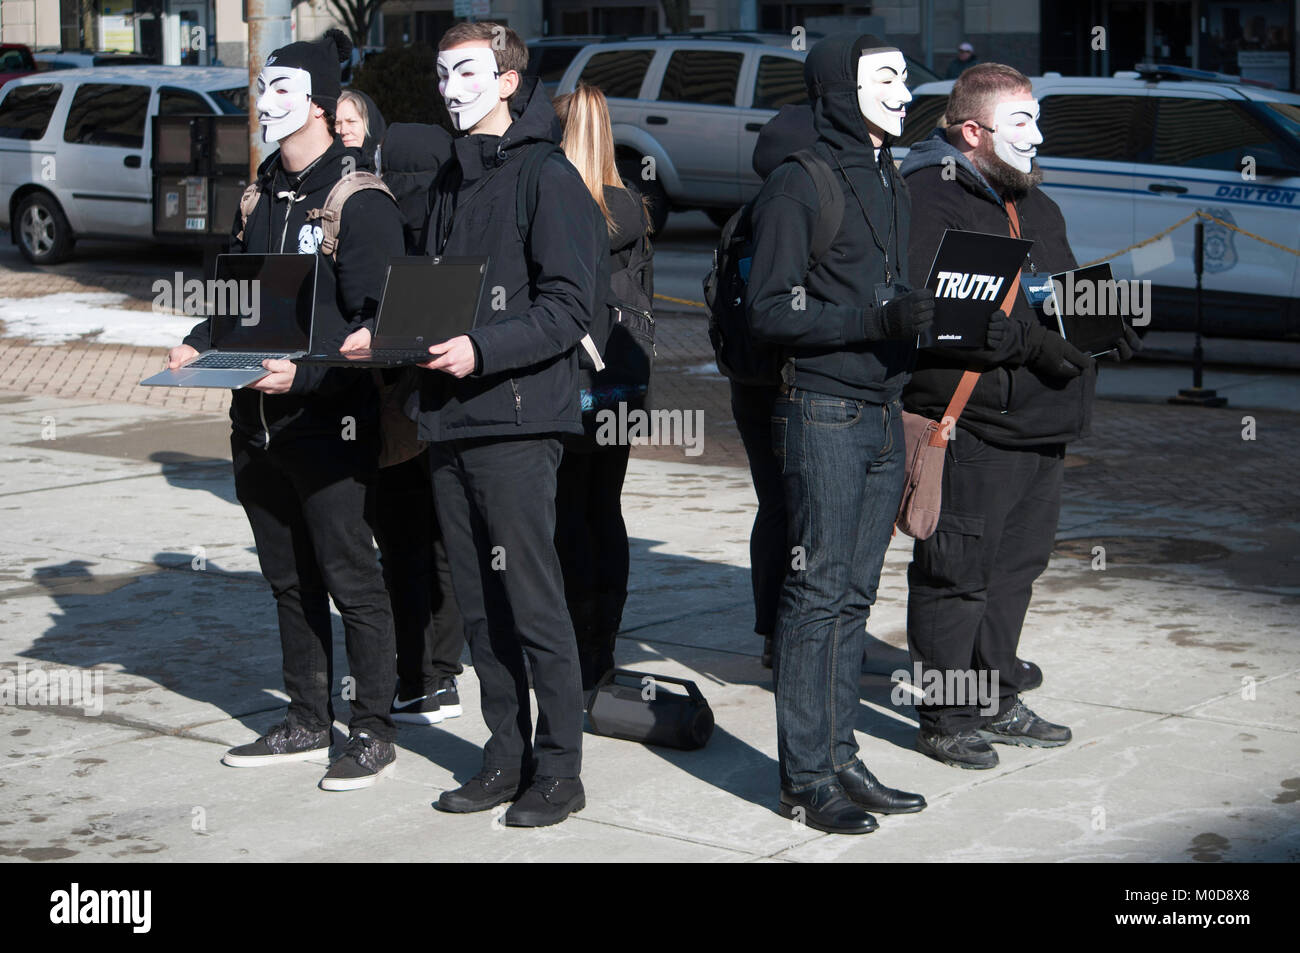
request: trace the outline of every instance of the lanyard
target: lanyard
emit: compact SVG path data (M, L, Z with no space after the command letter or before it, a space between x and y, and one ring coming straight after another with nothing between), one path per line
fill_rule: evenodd
M890 229L885 244L881 242L863 202L851 179L840 162L839 157L832 151L836 163L849 186L862 212L874 243L881 252L884 258L886 284L892 283L892 276L890 270L888 245L893 244L897 230L897 198L877 160L877 170L880 174L885 191L891 202L891 214Z

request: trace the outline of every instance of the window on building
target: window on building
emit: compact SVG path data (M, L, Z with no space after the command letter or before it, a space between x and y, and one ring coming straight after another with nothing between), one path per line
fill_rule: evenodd
M71 105L64 133L64 142L108 146L132 149L142 148L147 110L151 91L148 86L88 83L78 89Z
M0 138L38 140L44 137L50 119L62 90L61 84L46 83L32 85L12 86L0 104Z

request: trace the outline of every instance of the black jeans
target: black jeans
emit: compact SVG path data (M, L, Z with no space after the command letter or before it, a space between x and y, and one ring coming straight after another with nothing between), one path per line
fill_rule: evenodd
M373 444L327 438L288 439L266 449L250 446L244 437L231 436L236 496L244 508L254 535L261 570L276 598L289 722L311 729L327 728L333 723L333 639L329 603L331 596L343 620L349 670L353 679L350 732L366 731L375 738L390 741L397 735L389 712L395 676L395 650L391 609L372 540L371 520L365 508L369 488L374 479L376 453Z
M557 521L556 544L564 579L565 594L574 623L580 650L590 653L612 648L627 597L630 563L628 536L621 509L621 495L631 451L627 444L576 450L566 446L557 476Z
M402 463L379 469L374 489L375 537L381 552L383 573L393 611L400 698L409 700L434 692L442 680L461 674L460 658L465 644L462 624L451 586L450 567L437 520L427 452Z
M775 386L750 386L731 382L731 405L735 421L747 456L758 505L750 537L751 580L755 610L754 632L768 637L775 632L777 611L788 565L787 552L787 512L780 463L773 449L772 438L772 419L779 388Z
M920 664L923 678L935 685L974 684L984 690L975 698L953 692L918 701L917 710L921 728L948 734L978 727L1012 707L1019 689L1012 676L1021 630L1036 579L1048 565L1058 521L1063 479L1064 444L1021 449L1001 448L985 442L959 426L945 450L941 512L937 530L929 539L916 541L909 570L908 639L913 661ZM997 712L991 711L996 694Z
M544 435L518 439L484 438L433 443L429 450L438 515L451 566L453 584L480 689L482 712L491 736L484 749L484 766L513 773L528 769L535 752L538 775L577 778L581 767L583 704L575 636L564 598L562 573L555 546L556 476L562 453L559 438ZM526 657L539 712L534 745Z

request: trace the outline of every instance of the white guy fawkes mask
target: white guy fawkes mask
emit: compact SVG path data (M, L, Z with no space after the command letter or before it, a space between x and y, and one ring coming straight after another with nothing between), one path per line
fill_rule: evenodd
M293 67L267 66L258 74L256 108L263 131L264 142L277 142L299 130L305 125L310 115L311 103L311 76L308 71Z
M439 78L438 89L444 100L457 130L462 132L472 128L495 108L499 101L498 70L494 52L486 46L443 51L437 55L437 69Z
M907 68L903 54L898 49L885 49L864 53L858 61L857 78L859 108L866 120L894 137L900 135L906 111L905 104L911 101L912 96L906 87Z
M1040 110L1038 101L1031 98L997 103L994 113L993 139L995 154L1010 166L1027 175L1032 170L1032 161L1043 138L1037 126Z

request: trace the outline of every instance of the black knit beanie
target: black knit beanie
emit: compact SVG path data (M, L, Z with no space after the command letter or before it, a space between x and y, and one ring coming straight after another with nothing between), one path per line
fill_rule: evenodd
M341 30L332 28L316 41L299 41L277 49L267 59L265 65L306 70L311 76L312 100L332 114L336 111L337 103L341 90L341 64L350 58L353 48L352 40Z

